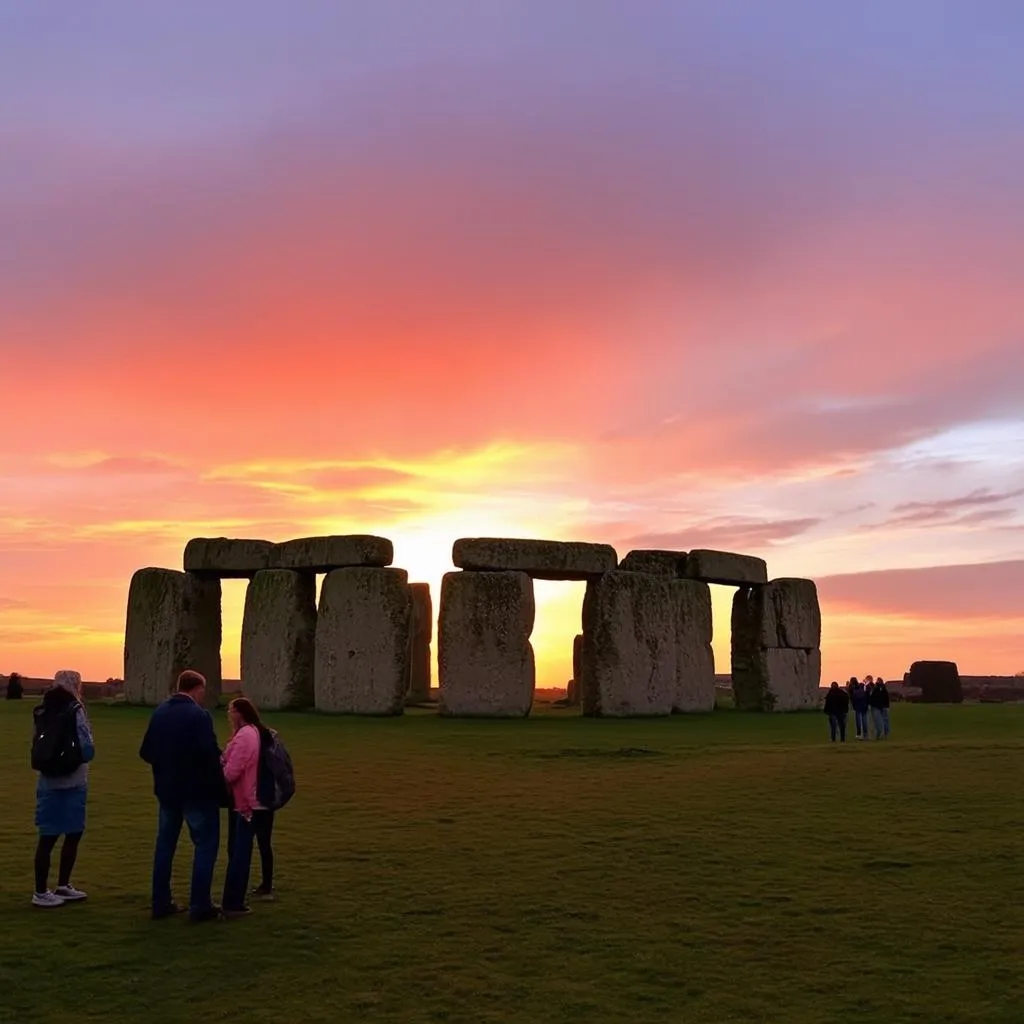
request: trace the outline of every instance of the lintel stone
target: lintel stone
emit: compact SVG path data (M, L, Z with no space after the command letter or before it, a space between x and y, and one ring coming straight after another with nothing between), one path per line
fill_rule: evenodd
M641 572L649 574L673 577L682 576L687 554L686 552L665 550L647 549L636 549L627 553L622 560L618 568L622 571Z
M268 568L269 553L273 546L270 541L249 539L209 538L193 538L186 544L183 560L183 570L198 575L220 578L250 578L257 572Z
M617 555L611 545L541 540L489 538L463 538L455 541L452 556L453 564L458 568L474 571L505 571L522 572L536 579L559 580L588 580L617 568Z
M766 561L758 557L712 550L699 549L688 552L683 569L683 576L709 583L737 586L764 585L768 582Z
M389 539L370 535L335 535L294 539L273 545L269 554L269 567L326 573L340 568L355 567L389 567L393 560L393 544Z

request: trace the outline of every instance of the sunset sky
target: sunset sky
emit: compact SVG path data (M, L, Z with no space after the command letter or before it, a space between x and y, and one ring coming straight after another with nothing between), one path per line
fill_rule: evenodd
M180 567L183 543L194 534L284 539L321 533L376 532L394 539L397 564L437 586L459 535L511 535L608 542L617 547L725 548L765 556L771 576L813 576L823 597L825 680L869 672L897 678L918 658L954 658L968 675L1024 670L1024 4L1004 0L774 0L527 0L275 2L256 0L0 0L0 670L44 676L69 666L94 679L120 675L127 581L141 565ZM538 584L538 684L564 685L580 613L581 585ZM236 675L243 583L225 586L224 673ZM728 590L715 593L717 670L728 671Z

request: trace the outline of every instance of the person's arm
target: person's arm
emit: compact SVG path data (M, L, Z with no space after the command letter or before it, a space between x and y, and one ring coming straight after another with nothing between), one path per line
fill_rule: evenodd
M95 745L89 722L82 708L78 707L76 711L76 727L83 758L83 762L87 763L93 760L95 753Z
M154 756L152 735L153 727L153 722L151 717L139 751L139 757L148 764L152 765Z
M253 728L247 726L238 732L227 749L224 767L224 776L229 784L235 783L257 759L259 751L259 739Z

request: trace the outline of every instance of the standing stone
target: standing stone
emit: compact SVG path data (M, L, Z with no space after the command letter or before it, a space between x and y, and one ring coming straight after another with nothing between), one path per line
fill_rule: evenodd
M201 575L220 578L250 578L258 571L269 567L268 562L272 544L263 540L216 538L194 538L188 542L184 550L183 567L185 571Z
M677 683L677 634L679 614L672 580L647 574L613 571L590 583L585 598L581 681L583 713L590 716L617 717L669 715L675 702Z
M317 614L315 592L316 582L314 573L272 569L257 572L248 586L246 593L241 642L241 672L243 692L262 710L310 708L314 701L313 665Z
M628 552L619 565L619 569L623 571L640 572L671 577L682 576L687 554L686 552L662 550L639 549Z
M679 579L670 581L677 617L677 671L673 710L677 713L696 713L713 711L715 704L715 668L712 644L713 636L712 606L710 589L707 584L695 580Z
M459 568L475 571L521 571L537 579L562 580L587 580L618 567L616 551L609 545L578 542L491 538L463 538L455 541L452 554L453 564Z
M908 685L921 688L921 703L962 703L964 698L961 678L956 663L947 661L918 661L913 663L905 678Z
M684 564L682 575L709 583L739 586L758 584L767 584L767 568L764 560L753 556L710 550L700 550L689 551Z
M821 615L816 586L812 580L795 578L781 578L772 581L767 587L773 606L778 637L777 646L786 648L813 649L821 647Z
M315 640L314 682L315 706L319 711L364 715L394 715L402 713L409 680L410 633L412 610L412 601L405 570L389 568L343 568L327 574L322 584Z
M143 568L134 573L130 584L127 606L124 654L124 695L129 703L153 706L159 704L174 690L178 676L184 669L193 669L203 674L207 681L206 696L208 706L215 707L221 692L221 587L218 579L205 580L186 573L157 568Z
M733 596L731 620L731 633L733 646L743 649L766 649L780 646L776 605L768 586L740 587Z
M412 702L425 702L431 699L431 644L433 633L433 614L429 583L413 583L409 585L412 601L412 615L410 669L408 700Z
M525 717L530 712L535 688L535 663L530 638L536 617L532 579L524 572L469 572L450 572L443 577L438 625L438 659L441 715L468 717Z

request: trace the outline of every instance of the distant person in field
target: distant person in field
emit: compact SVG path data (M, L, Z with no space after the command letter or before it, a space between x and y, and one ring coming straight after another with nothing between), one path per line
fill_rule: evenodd
M41 703L33 710L32 766L38 773L35 821L39 836L35 856L35 891L31 902L37 907L52 908L86 899L87 894L74 886L71 881L81 839L85 829L88 780L88 764L95 756L95 747L89 720L81 698L81 678L78 672L62 670L56 673L53 686L44 692ZM52 853L61 834L65 837L61 848L56 890L49 890L48 883Z
M840 688L838 682L833 681L826 695L824 705L824 711L829 720L831 742L835 742L838 734L840 742L846 742L846 724L849 707L849 698L846 692Z
M865 740L869 739L868 728L868 719L869 707L866 687L855 677L851 677L848 688L849 696L855 717L855 732L857 740Z
M869 714L872 703L875 686L872 676L869 675L865 677L865 683L864 688L866 701L869 707ZM873 737L871 737L866 734L866 738L878 738L877 731Z
M259 834L261 855L264 859L264 883L269 882L272 890L272 860L271 837L274 813L260 802L258 792L263 751L273 742L270 732L263 724L256 708L248 698L240 697L229 703L228 714L233 734L222 755L224 776L231 792L234 807L229 813L228 860L223 899L224 914L228 916L240 916L248 913L247 896L254 840ZM271 871L271 879L266 878L268 864Z
M879 678L876 683L869 699L872 719L876 739L888 738L890 731L889 715L890 697L887 688L883 679Z
M13 672L9 675L6 690L6 700L18 700L23 698L24 689L20 674L16 672Z
M154 711L140 749L140 757L152 767L154 790L159 806L159 818L152 877L152 918L161 920L182 910L174 901L171 888L172 866L183 822L187 824L194 849L188 917L197 924L220 917L220 908L211 901L212 881L220 843L220 808L226 796L219 749L211 715L203 706L206 680L200 673L186 669L178 678L177 691Z

